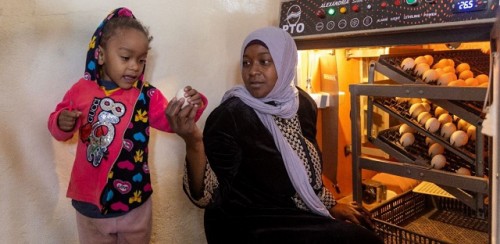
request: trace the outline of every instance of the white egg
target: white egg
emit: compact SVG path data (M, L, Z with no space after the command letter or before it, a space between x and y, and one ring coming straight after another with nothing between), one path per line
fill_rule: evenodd
M415 140L413 133L406 132L408 133L404 133L400 138L400 144L404 147L405 147L409 146L413 144Z
M481 84L489 81L489 76L484 74L480 74L475 77L479 82L479 84Z
M404 70L406 71L411 70L415 67L415 60L412 58L408 58L410 57L406 58L401 62L400 67Z
M440 123L437 118L431 117L425 123L425 127L429 132L433 133L439 130L440 124Z
M434 156L433 156L431 160L431 166L436 169L442 169L446 164L446 159L443 154L438 154Z
M177 100L181 100L179 99L184 98L184 102L181 108L181 109L187 107L185 106L189 105L188 99L185 97L184 96L185 93L184 88L181 88L176 94L176 96Z
M411 104L409 111L410 115L414 118L417 118L419 114L425 111L425 107L420 103L416 103L412 105Z
M467 128L471 125L468 122L462 119L459 119L458 123L457 124L457 128L460 130L467 131Z
M461 72L466 70L470 70L470 65L467 63L462 63L458 65L457 64L456 71L457 73L461 73Z
M442 114L448 113L448 111L443 108L438 106L438 107L435 108L434 115L435 117L439 117Z
M441 136L447 139L451 137L451 136L456 130L456 125L451 122L445 123L447 124L442 125L440 133Z
M422 76L424 72L425 72L430 69L430 66L425 62L417 64L416 63L415 69L414 71L415 75L420 76Z
M455 171L457 172L455 173L462 175L471 175L471 171L467 168L465 167L461 167Z
M474 77L474 76L473 72L469 70L464 70L466 71L462 71L459 75L458 78L463 80L467 80L466 79Z
M477 132L476 126L470 125L467 130L467 134L470 140L475 141L476 139L476 130Z
M477 78L469 78L465 80L466 87L467 86L472 86L474 87L479 85L479 82Z
M431 145L428 150L428 154L430 157L434 157L436 155L445 153L444 152L444 148L441 144L437 143L435 143Z
M432 118L432 116L429 112L423 111L425 112L422 112L418 115L417 120L421 125L425 125L428 119Z
M441 124L445 124L449 122L452 122L453 121L452 116L447 113L442 113L444 114L439 115L438 120L440 123Z
M404 135L403 134L408 132L413 133L414 133L417 131L408 125L406 124L401 124L399 128L399 131L400 135Z
M450 137L450 141L451 145L458 147L460 147L466 145L468 141L468 138L467 133L461 130L456 130L458 131L453 132L451 136Z
M443 73L438 79L437 84L441 86L447 86L449 82L456 80L457 80L457 76L453 73Z
M422 76L423 81L427 83L434 81L436 81L440 75L439 74L436 70L432 69L428 69L430 70L425 71Z

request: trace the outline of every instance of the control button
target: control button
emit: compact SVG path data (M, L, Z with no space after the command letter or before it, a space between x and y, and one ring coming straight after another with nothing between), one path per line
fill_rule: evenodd
M352 11L357 12L359 12L360 8L359 5L355 4L351 7Z
M401 4L401 0L394 0L394 5L396 6L400 6Z
M418 2L418 0L405 0L408 5L416 5Z
M326 13L324 9L318 9L315 14L316 14L316 15L318 18L323 19L326 17Z
M318 22L315 27L316 27L316 31L320 32L321 31L323 30L324 26L325 25L321 22Z
M346 7L342 7L339 9L340 13L345 14L347 12L347 8Z
M340 29L344 29L347 25L347 21L344 19L343 19L338 22L338 26Z
M387 6L388 5L386 1L382 1L380 5L382 9L383 8L386 8Z
M366 26L370 26L373 22L373 20L371 16L366 16L363 20L363 25Z
M330 30L334 29L335 25L335 22L333 21L329 21L326 26L327 29Z
M372 8L372 5L370 4L369 4L365 7L369 10L373 9Z
M359 24L360 23L358 18L353 18L352 20L351 18L350 25L352 28L356 28Z

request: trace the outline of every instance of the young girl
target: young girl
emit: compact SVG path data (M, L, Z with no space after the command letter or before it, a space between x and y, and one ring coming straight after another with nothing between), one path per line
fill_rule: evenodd
M80 243L149 243L151 228L151 199L152 189L148 164L148 150L149 126L167 132L173 132L165 114L168 102L159 90L143 80L144 71L151 38L148 31L133 15L127 8L118 8L108 15L99 26L90 41L84 77L71 87L49 118L48 127L52 135L58 140L64 141L70 139L78 130L79 136L77 150L67 194L76 210ZM182 112L193 114L196 120L200 117L207 103L206 98L188 85L184 95L189 104Z

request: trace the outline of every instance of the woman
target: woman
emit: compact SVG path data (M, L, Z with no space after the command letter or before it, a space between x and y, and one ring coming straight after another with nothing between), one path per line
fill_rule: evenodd
M174 116L180 109L174 105L167 113L176 132L187 141L187 164L184 185L186 193L196 205L205 209L205 230L208 243L381 243L374 233L362 226L370 227L369 218L355 205L336 203L331 193L323 186L321 178L322 162L316 139L316 105L307 94L292 85L296 72L297 52L295 44L289 34L278 28L266 27L252 33L243 41L241 71L244 85L235 87L226 92L220 105L208 117L203 136L190 117Z

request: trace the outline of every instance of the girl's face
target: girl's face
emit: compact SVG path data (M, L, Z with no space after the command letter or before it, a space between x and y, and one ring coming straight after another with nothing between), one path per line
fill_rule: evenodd
M256 44L252 44L245 49L243 56L242 73L242 77L245 86L252 96L256 98L262 98L266 96L271 92L275 85L278 77L274 62L268 49L262 45Z
M147 55L149 48L149 42L147 36L141 31L131 28L123 28L116 30L114 35L110 37L106 44L106 47L100 47L101 50L99 54L99 63L102 67L103 75L102 79L115 82L121 89L130 89L143 73L145 67Z

